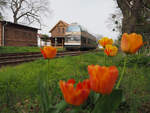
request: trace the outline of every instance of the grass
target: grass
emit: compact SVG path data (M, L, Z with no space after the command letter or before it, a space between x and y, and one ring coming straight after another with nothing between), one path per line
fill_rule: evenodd
M1 46L0 49L0 54L7 53L14 53L27 52L40 52L40 47L21 47L7 46L3 46L5 47ZM64 49L62 48L57 48L58 51L62 51Z
M7 67L0 69L0 113L16 113L25 112L25 113L32 112L41 113L40 98L38 82L40 77L44 78L48 78L49 92L49 97L52 97L51 103L54 105L63 99L62 95L59 88L59 80L67 80L74 77L76 81L81 81L86 78L88 78L87 66L93 64L104 65L103 52L99 52L95 53L90 53L78 56L68 56L63 58L51 59L48 66L47 60L41 59L33 62L27 63L12 67ZM127 64L127 69L124 76L123 80L121 82L121 88L123 89L125 98L116 113L137 113L141 106L145 103L150 102L150 84L149 86L150 80L150 67L140 64L134 62L134 63ZM123 57L122 59L122 54L118 54L118 56L110 58L107 58L106 66L116 65L119 70L119 74L121 73L122 65Z

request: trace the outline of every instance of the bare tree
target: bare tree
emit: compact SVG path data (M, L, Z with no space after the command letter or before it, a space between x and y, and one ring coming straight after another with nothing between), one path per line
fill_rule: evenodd
M37 22L41 25L42 16L45 16L50 14L49 5L49 0L8 0L9 2L9 6L13 14L13 17L14 23L23 22L25 22L27 24L31 24Z
M115 32L119 32L121 35L122 31L121 32L122 28L122 17L123 19L122 12L121 13L120 9L117 8L114 13L110 14L110 15L107 20L106 23L107 23L107 27L113 31Z
M0 0L0 9L2 9L7 5L7 1L3 0Z
M3 18L3 12L1 12L5 10L4 9L7 5L7 1L3 0L0 0L0 20L4 19Z

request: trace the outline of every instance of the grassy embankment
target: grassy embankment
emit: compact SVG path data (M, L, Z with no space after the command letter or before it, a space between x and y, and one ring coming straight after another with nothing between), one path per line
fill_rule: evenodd
M2 47L1 45L0 50L0 54L7 53L13 53L26 52L40 52L40 47L10 47L12 46ZM57 48L59 52L60 51L64 49L63 48Z
M0 113L19 113L23 112L27 113L32 112L40 113L41 109L40 102L40 95L38 85L39 78L45 78L48 74L49 90L49 97L51 97L51 103L54 105L63 99L60 91L59 84L59 80L67 80L70 78L74 78L78 81L82 81L83 79L88 78L87 66L93 64L105 65L104 64L103 52L99 52L95 53L91 53L78 56L72 56L74 57L68 56L63 58L59 58L50 60L50 64L48 66L47 60L42 59L32 62L23 64L13 67L8 67L0 69ZM150 61L149 57L143 58L149 61L142 61L142 57L138 55L134 55L134 56L129 58L129 60L124 77L121 83L121 88L123 89L125 98L122 103L118 112L121 113L127 113L128 111L133 113L137 113L143 104L150 102L150 67L148 67L146 63ZM106 66L116 65L119 70L119 76L123 65L123 59L124 55L119 54L115 57L107 58ZM87 112L82 113L88 113Z

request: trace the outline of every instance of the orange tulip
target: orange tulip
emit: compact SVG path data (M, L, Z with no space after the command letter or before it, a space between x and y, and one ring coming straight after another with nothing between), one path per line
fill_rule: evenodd
M128 53L132 53L130 54L137 53L135 52L139 50L139 49L143 44L142 36L139 34L133 33L129 34L125 33L122 35L121 44L121 48L123 52Z
M116 56L117 52L118 52L118 48L115 46L110 45L106 45L105 48L104 52L108 55L106 56Z
M108 38L109 37L103 37L103 38L99 40L99 44L104 47L103 48L105 48L105 46L109 44L110 45L114 44L113 43L113 40Z
M42 50L40 47L41 53L42 53L44 58L46 59L50 59L56 56L57 50L57 49L51 46L44 46L44 48Z
M92 65L90 65L88 66L88 70L90 77L90 86L92 90L98 93L105 94L109 94L111 93L115 83L118 77L118 69L114 66L107 67L103 66L95 65L96 66Z
M85 80L81 83L80 81L77 85L75 89L74 87L75 81L74 79L69 79L71 80L67 80L69 81L67 82L60 80L59 84L60 86L60 88L63 94L65 101L70 104L77 106L81 105L86 99L87 99L90 92L90 84L88 79Z

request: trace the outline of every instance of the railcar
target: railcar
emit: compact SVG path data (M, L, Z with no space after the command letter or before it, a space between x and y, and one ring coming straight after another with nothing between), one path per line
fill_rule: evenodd
M97 47L96 38L97 37L95 37L91 34L87 32L87 31L83 29L83 27L75 23L71 24L67 27L65 34L65 38L64 47L68 50L80 50L78 49L82 50L95 49Z

